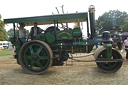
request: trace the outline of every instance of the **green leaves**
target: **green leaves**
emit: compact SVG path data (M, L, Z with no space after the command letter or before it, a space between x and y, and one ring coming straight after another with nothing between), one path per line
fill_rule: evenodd
M102 28L102 27L106 27L119 26L126 24L128 21L128 14L126 12L122 12L118 10L110 10L109 12L105 12L101 17L100 15L97 21L96 19L96 29L98 30Z
M0 17L0 41L8 40L8 38L5 28L4 30L4 26L5 26L3 21L1 19L1 14Z
M11 28L12 29L8 30L7 34L9 38L14 37L14 30ZM19 37L19 30L15 30L15 36ZM26 36L27 38L29 34L29 30L26 30Z
M11 29L9 30L8 30L7 34L9 38L14 37L14 31L15 30ZM19 31L17 29L15 32L17 37L18 37L19 33Z
M121 29L123 29L123 31L127 31L128 33L128 23L125 24L120 26Z

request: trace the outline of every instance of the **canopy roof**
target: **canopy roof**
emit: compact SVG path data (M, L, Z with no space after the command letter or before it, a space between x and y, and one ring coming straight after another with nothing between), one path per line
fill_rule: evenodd
M85 21L88 17L88 13L86 12L82 13L78 13L64 14L53 15L41 16L29 17L19 18L5 19L4 18L4 22L5 24L12 23L25 23L26 26L30 26L33 25L34 22L37 22L39 25L52 24L54 23L54 20L58 20L59 23L67 23L79 21L80 22Z

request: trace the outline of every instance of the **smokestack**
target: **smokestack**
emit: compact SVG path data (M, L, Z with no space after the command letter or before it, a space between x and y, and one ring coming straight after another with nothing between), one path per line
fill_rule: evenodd
M95 9L94 5L90 5L89 8L89 13L90 25L91 35L91 39L94 38L95 34Z

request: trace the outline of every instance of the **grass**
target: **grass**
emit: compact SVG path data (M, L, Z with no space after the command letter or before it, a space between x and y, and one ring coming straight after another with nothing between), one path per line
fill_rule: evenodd
M5 56L7 56L11 55L12 57L13 53L13 50L7 49L4 49L0 50L0 57Z

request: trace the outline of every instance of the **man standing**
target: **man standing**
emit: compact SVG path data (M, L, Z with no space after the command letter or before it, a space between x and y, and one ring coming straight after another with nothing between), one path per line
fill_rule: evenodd
M33 38L37 36L37 34L41 33L43 31L40 27L36 26L38 25L36 21L34 24L34 27L32 27L30 32L31 40L35 39Z
M26 43L26 31L25 27L24 29L25 25L24 23L19 23L20 26L19 27L17 23L17 27L19 30L19 38L22 43L20 44L22 45Z

